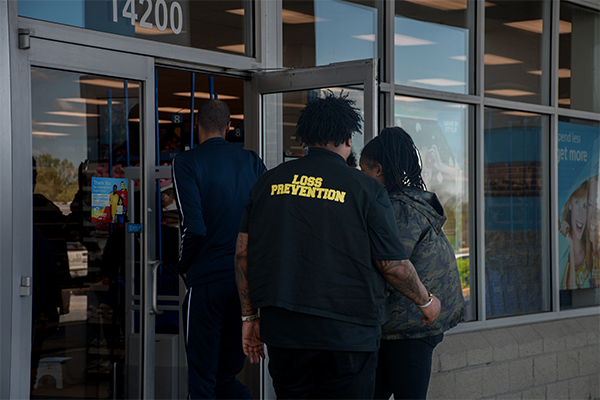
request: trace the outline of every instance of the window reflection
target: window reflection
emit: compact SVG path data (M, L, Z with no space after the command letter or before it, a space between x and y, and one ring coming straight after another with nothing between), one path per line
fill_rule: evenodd
M598 224L600 216L599 204L600 196L598 183L600 152L600 123L563 117L559 119L558 132L558 184L559 258L560 302L562 309L599 305L600 281L600 239L598 233Z
M549 104L548 85L549 40L543 40L543 34L549 32L549 21L543 21L544 7L550 7L551 3L537 0L522 2L510 1L486 2L485 17L485 81L484 88L487 96L531 103L544 104Z
M190 47L242 55L253 56L253 37L248 33L252 31L251 27L253 2L240 0L148 0L132 1L110 0L106 1L90 0L47 1L41 0L18 0L18 16L37 19L99 31Z
M470 268L469 222L468 215L469 206L468 197L468 109L466 105L427 100L402 96L395 96L395 125L403 128L412 138L420 153L423 168L422 175L428 191L436 193L444 208L447 218L443 229L455 252L468 312L467 318L471 320L476 318L474 297L475 293L470 290L474 287L475 277Z
M306 1L284 0L282 13L283 27L283 64L287 67L308 67L353 60L377 58L377 34L378 2L366 0L343 1L339 0L320 0Z
M140 83L136 82L32 67L31 76L32 85L33 199L33 329L31 363L31 397L60 397L63 390L73 393L74 397L122 398L124 394L123 370L125 359L125 284L126 278L125 223L138 220L132 209L139 209L139 198L136 194L134 181L125 177L126 168L139 163L139 125ZM94 191L98 182L105 184L100 191Z
M486 108L485 118L484 157L485 230L486 312L488 318L516 315L550 310L550 269L545 258L548 250L543 233L544 216L547 212L543 197L542 171L545 167L542 156L542 137L548 135L548 118L537 114L489 108Z
M600 112L600 53L597 49L600 45L600 13L570 4L565 2L561 2L560 15L561 22L559 44L559 96L558 103L560 107L593 112Z
M469 67L471 59L470 50L471 35L468 21L473 2L468 2L464 0L414 0L402 1L396 0L395 5L395 83L436 90L442 90L457 93L470 93Z

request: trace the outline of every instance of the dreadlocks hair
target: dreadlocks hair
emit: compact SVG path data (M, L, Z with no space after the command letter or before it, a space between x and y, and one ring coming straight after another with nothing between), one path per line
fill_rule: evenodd
M209 100L203 103L199 109L198 114L198 125L205 131L211 133L217 132L221 133L226 129L227 125L230 121L230 109L225 102L214 99L213 100Z
M329 142L333 142L336 147L350 139L355 132L360 133L362 118L358 108L354 107L355 101L348 98L348 94L341 93L336 97L332 91L326 91L323 97L320 97L308 103L302 111L298 121L296 134L297 140L305 146L320 145L326 146Z
M363 149L361 155L361 160L372 168L379 164L381 164L386 186L389 192L406 187L414 187L422 190L426 190L426 186L421 175L422 169L420 155L410 135L400 127L389 127L382 130L381 134L370 141Z

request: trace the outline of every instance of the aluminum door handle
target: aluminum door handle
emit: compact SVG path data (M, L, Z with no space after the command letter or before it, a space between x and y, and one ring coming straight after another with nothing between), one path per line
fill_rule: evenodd
M150 262L152 270L152 293L151 308L152 306L151 314L162 315L163 311L158 309L157 300L157 275L158 267L162 265L164 261L158 260Z

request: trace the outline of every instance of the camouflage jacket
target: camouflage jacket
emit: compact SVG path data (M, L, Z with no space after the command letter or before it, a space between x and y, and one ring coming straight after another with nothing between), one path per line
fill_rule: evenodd
M397 339L417 338L436 335L448 330L464 319L466 310L454 251L442 230L446 217L437 196L433 193L413 188L403 188L405 189L389 193L394 211L401 240L424 286L440 299L442 308L438 318L433 324L423 324L421 320L422 314L413 303L397 291L393 291L387 300L390 310L390 320L382 326L382 339L392 340Z

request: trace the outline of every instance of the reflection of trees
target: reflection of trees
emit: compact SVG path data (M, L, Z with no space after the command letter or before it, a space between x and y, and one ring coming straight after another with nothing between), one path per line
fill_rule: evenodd
M78 189L77 170L69 160L65 159L54 158L49 154L44 154L34 157L37 164L37 180L35 193L41 194L53 202L68 202L72 201Z

